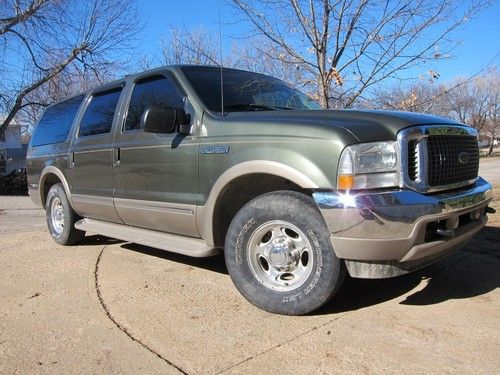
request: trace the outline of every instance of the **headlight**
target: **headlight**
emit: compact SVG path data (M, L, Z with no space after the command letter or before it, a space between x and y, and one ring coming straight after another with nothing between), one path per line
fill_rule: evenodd
M337 188L340 190L363 189L389 187L397 186L399 183L398 172L399 166L396 147L396 142L374 142L354 145L346 147L341 154L338 170Z

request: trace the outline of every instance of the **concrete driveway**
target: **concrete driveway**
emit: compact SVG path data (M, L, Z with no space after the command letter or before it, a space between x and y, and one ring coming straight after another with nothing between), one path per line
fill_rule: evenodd
M500 344L500 214L492 215L487 228L464 248L445 260L417 273L398 278L376 281L348 279L335 299L323 309L305 317L288 317L269 314L255 308L244 300L233 287L225 268L223 258L193 259L99 236L87 236L83 245L64 248L55 244L45 230L43 212L32 207L26 198L0 197L0 373L177 373L202 374L362 373L498 373L500 369L498 350ZM481 168L496 184L500 184L500 158L482 161Z

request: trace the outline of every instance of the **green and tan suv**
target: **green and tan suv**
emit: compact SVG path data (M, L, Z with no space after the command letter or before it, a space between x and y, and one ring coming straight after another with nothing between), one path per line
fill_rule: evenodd
M486 224L492 186L478 176L479 155L476 130L447 119L422 114L375 111L342 111L324 110L305 95L273 77L239 70L194 66L170 66L126 77L48 107L35 130L28 151L29 192L34 202L46 208L49 232L58 244L76 244L87 231L195 257L208 257L223 249L229 275L243 296L257 306L273 313L304 314L324 305L338 290L346 273L355 278L381 278L395 276L420 268L460 247Z

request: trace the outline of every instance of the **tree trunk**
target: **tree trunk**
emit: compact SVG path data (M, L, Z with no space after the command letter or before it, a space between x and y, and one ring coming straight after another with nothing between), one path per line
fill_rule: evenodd
M328 109L330 108L329 97L329 88L327 83L325 83L323 78L320 74L318 77L318 94L320 103L324 108Z
M493 153L494 145L495 138L493 134L491 137L491 138L488 154L487 154L488 156L492 154Z

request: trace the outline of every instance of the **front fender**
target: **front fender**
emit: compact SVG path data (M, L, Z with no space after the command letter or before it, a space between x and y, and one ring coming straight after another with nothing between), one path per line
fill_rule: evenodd
M197 226L201 235L210 246L214 246L213 226L214 214L218 199L228 186L235 180L240 177L250 174L255 174L260 173L277 176L288 180L305 189L318 189L319 185L305 174L289 165L273 161L265 160L252 160L239 163L226 170L216 181L212 188L204 206L197 208ZM327 178L317 169L313 175L320 176L320 180L327 181ZM316 169L318 168L311 164L310 169Z

